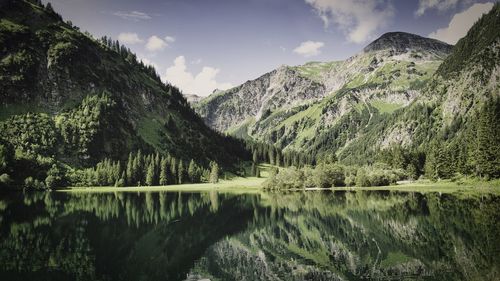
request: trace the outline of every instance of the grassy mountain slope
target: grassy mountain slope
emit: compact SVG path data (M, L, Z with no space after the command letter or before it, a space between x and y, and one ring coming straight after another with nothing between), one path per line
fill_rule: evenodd
M451 46L439 41L401 32L385 34L366 47L364 51L344 61L326 62L312 62L301 66L283 67L238 87L205 99L194 106L210 127L228 132L236 136L272 143L282 148L304 151L320 155L339 150L358 136L360 131L397 110L408 105L419 95L442 61L450 52ZM251 93L241 90L250 84L265 84L260 87L255 87ZM265 83L273 79L275 83ZM309 93L303 96L296 93ZM240 102L246 99L250 102Z
M407 150L419 151L426 156L426 165L429 173L437 177L448 177L454 172L500 177L500 146L500 102L500 36L496 31L500 30L500 4L495 4L494 8L487 15L483 16L457 44L450 56L446 58L419 97L409 106L375 125L366 129L344 150L340 152L340 157L348 162L360 162L372 158L377 151L399 146ZM363 156L357 151L364 151Z
M39 157L53 159L78 167L91 165L106 157L123 160L132 150L156 151L167 153L181 159L194 159L202 163L214 160L227 166L246 155L239 142L225 137L208 128L190 107L178 89L161 81L153 68L144 66L128 49L111 40L97 40L68 23L63 22L60 16L52 10L30 1L11 1L0 1L0 117L1 137L15 149L17 154L35 158Z

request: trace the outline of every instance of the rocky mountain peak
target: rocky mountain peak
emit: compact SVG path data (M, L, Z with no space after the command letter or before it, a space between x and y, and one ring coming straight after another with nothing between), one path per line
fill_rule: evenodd
M426 51L434 53L443 53L448 54L451 50L453 46L438 40L424 37L406 32L389 32L384 34L380 37L365 47L363 51L366 53L387 50L391 50L397 53L404 53L410 51Z

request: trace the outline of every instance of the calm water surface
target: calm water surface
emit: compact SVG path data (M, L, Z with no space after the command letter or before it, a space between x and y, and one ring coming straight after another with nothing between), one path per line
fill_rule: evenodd
M250 194L157 192L151 193L66 194L59 193L2 194L0 198L0 280L266 280L500 280L500 197L493 195L459 196L451 195L385 192L307 192Z

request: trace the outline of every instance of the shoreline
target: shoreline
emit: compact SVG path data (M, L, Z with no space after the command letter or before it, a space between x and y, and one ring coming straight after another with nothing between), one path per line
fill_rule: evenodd
M107 186L99 187L71 187L54 191L56 192L73 193L83 192L92 193L128 192L144 192L167 191L205 192L208 191L237 191L256 192L262 190L261 184L265 181L265 178L259 178L252 177L248 178L239 178L232 180L221 180L218 184L208 183L184 184L160 186L141 186L119 187Z
M248 193L270 192L327 191L386 191L415 192L426 193L430 192L449 193L473 193L480 194L487 193L500 194L500 187L488 182L480 182L459 184L449 181L437 181L439 182L423 181L403 182L396 185L368 187L342 187L320 188L296 189L266 189L262 187L262 184L267 178L260 178L250 177L248 178L237 178L229 180L223 180L217 184L209 183L184 184L178 185L156 186L113 187L72 187L59 190L55 190L56 192L71 193L103 193L126 192L158 192L163 191L178 192L208 192L212 191L223 192Z

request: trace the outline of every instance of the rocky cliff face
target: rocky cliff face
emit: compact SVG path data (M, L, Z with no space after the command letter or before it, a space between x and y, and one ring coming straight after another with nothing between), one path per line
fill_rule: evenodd
M413 34L402 32L390 32L385 34L368 45L362 50L366 53L382 51L389 51L394 55L406 53L410 51L415 53L421 52L443 58L447 56L451 52L452 46L437 40L423 37Z
M317 149L324 147L339 149L355 138L359 131L383 114L387 115L410 104L419 95L442 61L451 50L451 46L439 41L401 32L387 33L369 45L360 53L344 61L324 62L315 62L293 67L284 66L257 79L219 94L207 97L194 107L208 125L218 130L228 132L238 137L255 139L276 144L280 147L301 150Z
M325 86L306 77L301 76L296 70L286 66L283 66L254 80L246 82L239 86L223 92L217 93L209 97L195 105L196 110L204 119L207 125L220 131L225 131L240 124L249 118L252 118L258 121L265 117L271 112L281 108L287 108L318 100L326 95Z

